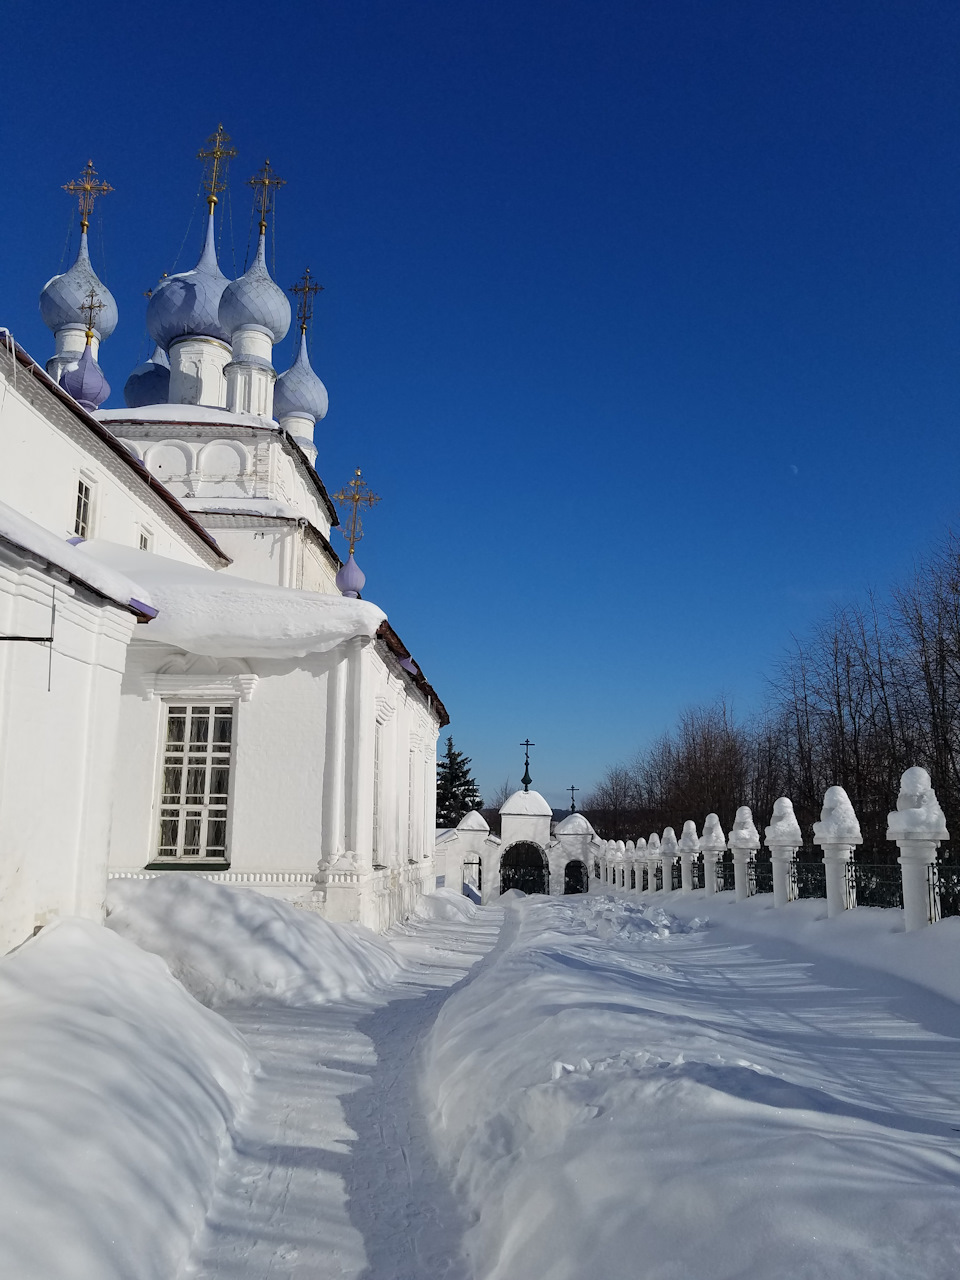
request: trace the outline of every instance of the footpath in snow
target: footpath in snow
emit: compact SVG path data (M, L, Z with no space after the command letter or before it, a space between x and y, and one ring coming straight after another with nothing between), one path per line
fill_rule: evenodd
M199 1009L149 956L132 976L153 983L165 1022L187 1029L197 1085L190 1083L186 1048L151 1031L151 1055L136 1045L150 1014L130 1008L133 1047L111 1030L114 1088L124 1051L152 1061L152 1078L188 1091L194 1118L210 1100L208 1149L215 1158L217 1123L229 1132L212 1195L199 1166L192 1182L156 1183L147 1150L137 1192L95 1177L103 1165L96 1132L71 1137L68 1172L35 1156L76 1113L76 1098L101 1095L100 1059L82 1058L83 1081L58 1074L58 1108L47 1126L33 1113L15 1162L0 1163L0 1274L48 1280L177 1280L169 1265L180 1239L180 1276L244 1280L748 1280L903 1280L952 1280L960 1271L960 920L904 936L899 912L859 910L835 922L822 919L824 904L801 901L775 913L763 897L735 905L731 895L670 894L669 913L653 900L602 894L554 899L506 894L498 906L478 910L448 892L425 899L422 917L383 940L230 887L168 881L125 887L113 902L111 944L96 963L98 983L108 962L156 950L188 989L220 1012ZM74 942L62 929L36 939L0 965L0 1035L20 1016L41 1024L50 1052L59 1024L36 1009L44 978ZM30 1242L4 1254L19 1225L2 1207L8 1186L47 1187L52 1216L58 1214L58 1176L70 1195L67 1232L78 1222L93 1241L81 1266L67 1247L50 1260ZM85 982L71 985L71 1034L83 1039ZM148 1232L159 1203L167 1245L159 1266ZM138 1249L114 1240L118 1195ZM176 1127L166 1088L155 1140ZM187 1193L209 1207L203 1223L192 1218ZM20 1033L14 1068L23 1068L29 1036ZM148 1088L132 1094L137 1108L150 1107ZM138 1154L124 1138L125 1165L136 1166ZM129 1001L126 978L112 990ZM107 1123L99 1103L91 1123Z

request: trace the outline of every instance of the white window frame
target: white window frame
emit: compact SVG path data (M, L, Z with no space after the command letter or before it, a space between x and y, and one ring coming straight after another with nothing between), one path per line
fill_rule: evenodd
M73 536L81 538L85 540L92 536L94 526L96 510L96 480L86 472L79 473L76 493L76 507L74 515L74 527Z
M233 799L236 781L236 745L238 721L238 699L187 696L163 698L160 726L159 759L152 857L157 864L199 867L229 865L232 836ZM228 710L231 727L229 749L217 751L211 732L220 709ZM185 723L182 754L172 750L169 735L171 711L185 707ZM191 732L196 711L208 710L207 738L203 748L190 752ZM215 768L225 768L227 787L223 804L211 797L210 786ZM223 821L223 845L215 845L215 853L206 851L212 821ZM204 770L203 792L187 792L191 770ZM196 853L184 853L185 841L192 822L198 822ZM165 790L171 781L167 771L179 768L180 773L177 783L177 800L164 800L174 792ZM173 841L164 830L164 822L176 822ZM189 800L191 794L202 798Z
M139 526L139 550L148 552L152 551L154 538L151 530L145 526Z

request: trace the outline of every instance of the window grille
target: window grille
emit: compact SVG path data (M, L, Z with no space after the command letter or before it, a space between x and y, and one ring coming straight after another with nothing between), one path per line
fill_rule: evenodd
M81 478L78 484L74 534L79 537L88 538L90 529L92 512L92 487L85 479Z
M234 710L233 705L185 704L170 704L167 713L160 804L160 824L157 857L165 859L227 858L227 825Z

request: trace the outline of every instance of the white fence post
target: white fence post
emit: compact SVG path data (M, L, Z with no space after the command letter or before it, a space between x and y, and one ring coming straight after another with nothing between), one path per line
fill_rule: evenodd
M654 831L650 836L647 845L648 883L649 892L655 892L655 878L657 865L660 861L660 835Z
M704 889L707 894L716 893L718 889L717 876L717 862L727 847L726 836L715 813L709 813L705 819L701 844L704 862Z
M794 897L794 882L791 873L791 863L802 843L802 835L791 800L786 797L780 797L775 802L770 825L765 828L765 844L770 851L773 882L774 907L783 907Z
M887 838L896 842L899 847L906 932L918 929L939 919L939 896L934 877L936 851L941 841L949 838L944 816L932 787L929 775L925 769L913 767L902 775L896 810L888 815Z
M680 860L681 878L681 890L686 891L692 891L693 887L692 866L692 860L700 850L700 840L697 834L696 826L693 820L686 820L678 843Z
M672 892L672 872L674 861L679 852L678 842L673 828L668 826L664 831L661 843L662 871L663 892Z
M749 806L740 806L737 811L734 824L728 839L728 846L733 853L736 901L743 901L749 897L748 864L754 861L760 845L760 836L754 824Z
M862 837L855 811L844 789L838 786L832 786L826 790L820 820L813 825L813 842L822 848L826 888L828 917L834 917L846 910L856 906L856 894L849 878L850 866L855 846L862 843Z
M647 841L642 837L637 840L635 849L636 881L636 886L637 892L642 892L643 884L643 872L647 867Z

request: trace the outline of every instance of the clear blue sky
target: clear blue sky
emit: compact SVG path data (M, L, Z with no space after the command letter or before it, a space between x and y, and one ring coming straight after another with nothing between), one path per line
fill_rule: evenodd
M382 605L449 707L456 744L473 757L481 789L522 772L521 739L532 738L534 783L557 805L571 781L587 791L604 767L671 725L682 706L723 693L744 713L756 705L782 649L834 604L893 580L956 518L958 485L959 6L925 0L374 0L210 8L177 1L156 7L122 4L17 6L4 19L6 246L0 262L0 318L40 360L53 348L37 312L37 291L62 265L71 201L60 189L90 158L115 189L94 217L93 262L118 299L121 325L100 356L119 404L127 371L147 353L143 294L163 272L194 265L200 246L197 149L221 119L238 149L220 254L224 271L241 270L251 221L247 179L268 157L287 182L277 201L276 269L285 286L308 264L323 285L311 350L332 402L318 435L320 473L333 490L359 465L381 496L358 554L370 597Z

